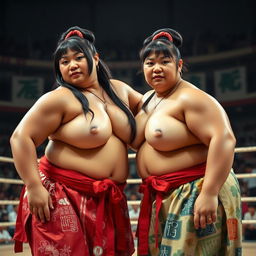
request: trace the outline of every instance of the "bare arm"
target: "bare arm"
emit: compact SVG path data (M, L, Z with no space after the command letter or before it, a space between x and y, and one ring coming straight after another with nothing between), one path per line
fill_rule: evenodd
M124 102L128 101L128 106L131 111L135 116L138 112L139 108L139 104L141 100L142 96L141 93L140 93L127 84L119 80L111 79L111 83L113 86L118 95ZM125 100L126 99L128 100Z
M59 101L55 95L60 93L52 92L43 96L42 96L28 112L21 121L13 133L10 140L12 152L16 169L25 184L27 188L30 211L43 221L49 218L49 206L52 207L48 193L42 185L38 172L38 165L37 160L36 147L43 143L47 136L57 129L61 122L63 115L63 110Z
M152 90L145 93L145 94L142 98L138 106L138 110L139 108L137 115L135 116L137 133L135 139L130 146L135 150L137 150L145 140L145 129L147 122L148 119L151 113L149 112L145 112L142 108L143 103L145 102L150 94L152 94Z
M232 166L236 141L227 116L224 110L217 101L210 96L199 90L187 89L187 93L185 93L185 108L184 113L186 122L189 129L208 147L208 151L205 176L201 192L196 201L194 209L195 218L194 219L196 229L200 226L205 227L206 223L210 223L216 221L216 214L218 202L218 195L221 188L228 176Z

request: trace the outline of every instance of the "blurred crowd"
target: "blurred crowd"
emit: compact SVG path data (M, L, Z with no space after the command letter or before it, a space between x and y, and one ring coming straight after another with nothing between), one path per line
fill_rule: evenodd
M183 35L184 43L182 50L183 56L192 56L210 54L218 52L227 51L235 49L248 47L256 44L256 36L252 33L227 34L222 36L208 30L207 31ZM18 41L13 37L6 35L2 35L0 38L0 56L45 60L51 60L53 52L55 48L56 38L52 38L50 37L43 40L31 40L31 38L24 41ZM116 41L111 41L111 38L107 38L106 41L96 42L97 49L99 49L103 59L107 61L121 61L138 60L138 53L143 41L142 39L138 38L126 42L122 40Z
M256 146L256 129L255 131L256 121L250 120L241 124L233 127L237 140L237 147ZM233 166L235 173L252 173L256 174L256 152L249 152L236 154ZM0 200L18 200L22 185L18 185L3 183L1 183L0 190ZM11 152L9 142L9 138L14 128L13 126L1 128L0 135L0 156L11 157ZM242 197L256 197L256 178L248 179L250 178L239 179ZM0 222L14 222L16 217L17 207L14 205L0 205ZM0 162L0 178L10 178L15 179L19 178L13 164L9 163ZM246 220L256 220L256 207L255 203L242 202L242 218ZM134 201L141 200L141 197L139 191L139 185L135 184L127 184L125 191L128 200ZM243 226L244 236L245 240L256 240L256 224L248 224ZM0 228L0 239L0 243L10 243L9 235L12 237L14 231L13 227ZM129 212L131 220L137 220L140 210L138 205L129 205ZM136 165L134 160L130 159L129 163L130 171L129 179L135 179L139 178L137 174ZM38 150L38 155L39 157L43 155L45 143ZM133 224L132 227L134 236L135 236L136 224ZM3 241L1 237L6 237ZM134 153L131 150L130 153Z
M183 56L191 56L218 52L251 46L256 44L255 38L250 38L246 35L228 35L224 38L218 38L214 34L208 31L201 34L185 37L183 51ZM25 42L17 42L12 38L4 37L0 39L0 56L4 56L33 59L50 60L55 46L55 40L45 39L45 41ZM143 42L129 42L129 46L117 42L118 48L113 41L109 43L103 42L97 48L104 50L100 53L106 61L118 60L119 61L138 60L138 56L139 46ZM248 121L242 123L238 122L234 124L233 128L237 139L237 147L256 146L256 121L248 118ZM244 153L236 154L233 166L235 173L256 173L256 152ZM11 157L11 152L9 142L9 138L16 125L6 124L0 124L0 156ZM0 183L0 200L18 200L22 185L16 185L4 183ZM0 222L15 222L17 213L17 205L0 205ZM256 178L250 179L239 179L242 197L252 196L256 197ZM0 162L0 178L8 178L15 179L19 178L13 164L9 163ZM242 218L246 220L256 220L256 204L243 202L242 205ZM141 199L139 191L139 185L135 184L127 184L125 192L129 200L136 201ZM10 243L14 232L14 227L0 227L0 243ZM256 224L243 225L244 240L256 240ZM137 220L140 210L139 205L129 205L129 212L131 220ZM129 161L130 173L129 178L138 178L134 159ZM43 155L45 143L38 150L38 157ZM135 236L136 224L132 224L132 229Z

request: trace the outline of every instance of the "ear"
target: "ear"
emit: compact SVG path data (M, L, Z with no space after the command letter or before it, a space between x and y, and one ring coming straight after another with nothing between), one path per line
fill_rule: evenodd
M178 72L181 73L182 71L183 64L183 60L181 58L178 63Z
M99 54L97 52L93 57L95 61L96 67L98 65L99 61Z

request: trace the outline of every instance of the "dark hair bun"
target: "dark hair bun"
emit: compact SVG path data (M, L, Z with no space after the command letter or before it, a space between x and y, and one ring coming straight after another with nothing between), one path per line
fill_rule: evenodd
M61 35L59 42L63 41L68 33L74 30L77 30L81 32L83 36L83 38L87 40L93 44L94 44L95 40L95 36L94 35L91 31L81 28L78 26L75 26L71 27ZM77 35L74 35L70 37L76 36Z
M153 37L161 32L166 32L170 34L173 39L173 44L178 48L180 48L182 46L183 40L182 36L175 30L174 30L170 28L164 28L156 31L150 36L145 39L143 44L144 46L148 44L152 41ZM159 37L158 40L168 40L168 39L163 37Z

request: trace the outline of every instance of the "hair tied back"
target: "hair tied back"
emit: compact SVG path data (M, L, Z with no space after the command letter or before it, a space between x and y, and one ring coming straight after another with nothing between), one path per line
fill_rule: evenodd
M161 37L164 37L168 40L172 42L173 42L173 38L172 37L169 33L163 31L158 33L152 38L152 42L153 41Z
M65 40L72 36L77 36L81 38L84 38L83 34L78 30L74 30L70 31L65 37Z

